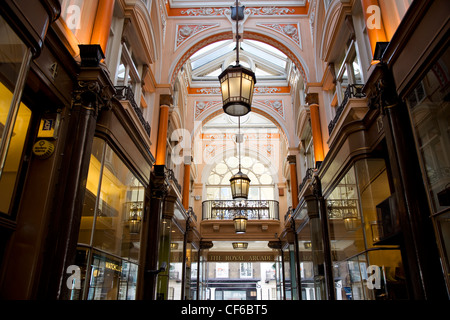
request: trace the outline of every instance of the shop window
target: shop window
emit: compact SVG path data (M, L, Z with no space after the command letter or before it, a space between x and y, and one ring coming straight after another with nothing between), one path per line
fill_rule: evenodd
M311 124L309 119L307 126L304 131L302 138L303 158L303 168L302 172L306 173L308 169L316 167L315 166L314 148Z
M239 266L240 274L240 278L252 278L253 276L253 264L251 263L246 262L244 263L240 263L240 268Z
M28 64L31 58L30 51L9 26L6 21L0 18L0 35L2 44L0 47L0 212L10 216L13 197L16 190L24 147L30 123L32 112L25 104L20 102L26 74L28 71Z
M78 296L84 299L135 299L135 285L139 259L140 237L141 232L140 225L143 215L144 187L118 156L103 139L94 138L87 181L78 241L80 250L87 250L86 271L86 277L89 283L87 292Z
M91 267L90 282L89 290L87 300L122 300L133 299L135 298L136 290L137 266L120 259L115 258L112 256L102 253L95 252L93 256Z
M438 235L443 263L447 276L447 283L450 288L450 280L448 276L450 272L450 218L450 116L450 56L448 48L443 55L437 60L419 83L406 98L415 137L416 145L432 212Z
M356 162L334 189L327 200L327 206L329 217L330 237L333 265L333 274L336 292L336 299L341 300L371 300L402 299L406 298L406 286L402 261L399 247L393 244L380 243L380 218L377 207L391 196L389 180L384 159L364 159Z
M229 267L228 263L216 263L216 269L215 267L216 274L216 278L228 278L229 276Z
M360 85L364 83L362 74L361 65L357 52L356 47L356 41L351 40L345 51L343 53L337 64L335 64L336 69L337 81L336 83L337 87L337 93L338 105L342 104L348 91L350 86Z
M165 271L158 274L157 283L157 300L181 300L183 268L184 233L180 230L178 221L175 216L173 220L169 218L162 219L160 227L159 256L159 262L160 267L164 263L168 266ZM186 278L189 280L190 276L186 274Z

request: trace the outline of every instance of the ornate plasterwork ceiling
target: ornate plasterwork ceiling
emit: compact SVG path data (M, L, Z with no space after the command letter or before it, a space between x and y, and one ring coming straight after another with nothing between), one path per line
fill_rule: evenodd
M186 8L193 7L191 8L200 7L228 7L234 5L235 1L231 0L222 0L196 1L174 0L169 0L169 3L172 8ZM299 6L305 6L307 1L308 0L278 0L275 2L272 0L240 0L240 4L245 6L254 7L273 7L276 2L277 7L282 6L292 7Z

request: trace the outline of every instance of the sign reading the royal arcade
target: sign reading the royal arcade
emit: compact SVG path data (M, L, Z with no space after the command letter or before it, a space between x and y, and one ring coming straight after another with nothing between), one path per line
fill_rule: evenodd
M263 262L267 262L274 261L275 257L273 253L269 252L253 252L241 253L237 254L236 252L212 252L214 253L209 253L207 258L209 262Z

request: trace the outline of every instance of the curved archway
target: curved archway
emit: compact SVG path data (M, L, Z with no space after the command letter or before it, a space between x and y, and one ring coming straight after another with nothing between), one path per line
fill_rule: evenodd
M301 61L301 57L299 57L286 45L279 40L268 35L253 31L245 31L245 39L260 41L273 46L283 52L295 65L301 74L305 83L308 83L308 75L306 69ZM171 70L170 83L173 84L181 68L192 55L199 50L204 47L215 42L233 39L233 33L230 31L215 34L207 37L197 42L193 39L191 40L194 44L185 51L175 65Z
M290 145L290 136L286 126L284 124L277 120L271 115L265 111L253 106L251 111L262 116L272 122L279 130L287 147ZM223 113L223 108L218 108L217 110L211 111L204 116L200 121L202 122L201 126L194 128L195 132L192 132L191 139L191 145L193 145L194 140L198 133L201 128L214 118Z
M235 157L235 149L227 149L214 156L211 161L204 166L200 179L202 184L205 186L202 191L202 198L206 199L206 194L208 186L210 186L208 180L213 171L219 164L223 164L225 162L229 159ZM267 169L263 174L269 174L272 180L272 188L280 182L278 169L273 162L264 155L260 153L256 150L249 148L245 148L244 153L248 158L253 159L252 164L258 163L263 165ZM243 172L244 171L251 176L251 168L243 168ZM278 200L276 192L274 194L274 200ZM221 185L226 186L230 186L227 184L219 184L215 186ZM257 183L256 187L261 187L261 185ZM227 179L226 175L224 175L224 179ZM231 172L232 175L237 172ZM235 167L233 170L237 170ZM255 187L254 183L252 187Z

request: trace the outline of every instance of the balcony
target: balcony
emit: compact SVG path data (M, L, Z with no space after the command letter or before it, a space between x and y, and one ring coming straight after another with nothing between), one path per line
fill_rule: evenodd
M131 87L129 86L116 86L115 89L116 89L116 93L115 98L119 100L120 101L128 101L129 104L134 111L134 115L136 116L138 120L148 137L150 137L151 129L150 124L144 119L143 114L141 109L137 104L134 98L134 93Z
M299 185L298 192L299 190L299 200L303 197L304 193L304 188L308 186L311 182L313 178L314 172L314 171L318 169L312 168L308 168L306 171L305 176L304 176L302 181ZM294 209L295 211L295 208Z
M245 200L241 201L227 200L210 200L202 202L202 220L232 220L237 212L245 214L249 220L279 220L279 205L278 201L270 200Z
M329 135L331 136L333 131L340 119L342 114L344 113L344 111L349 104L349 100L353 98L365 98L366 96L362 91L364 84L349 84L344 94L344 98L341 104L337 107L335 116L328 126Z

